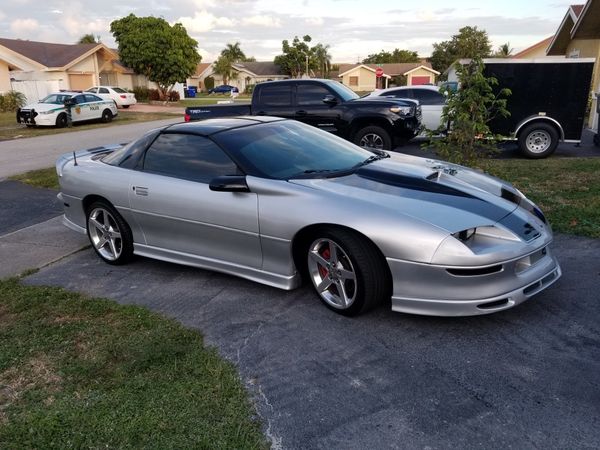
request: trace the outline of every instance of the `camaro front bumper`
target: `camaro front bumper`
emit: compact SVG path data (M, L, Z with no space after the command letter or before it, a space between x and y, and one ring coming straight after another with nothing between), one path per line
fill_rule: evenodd
M549 246L531 254L483 268L460 268L429 265L387 258L393 279L392 311L437 316L466 316L487 314L511 308L525 301L548 287L560 278L562 274L558 261L550 252Z

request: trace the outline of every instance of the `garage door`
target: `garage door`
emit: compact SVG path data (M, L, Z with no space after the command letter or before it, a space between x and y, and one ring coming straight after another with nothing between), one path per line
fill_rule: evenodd
M86 90L94 85L94 80L92 74L70 74L69 77L70 85L70 89L75 90Z
M413 76L412 78L411 85L422 85L430 83L431 81L429 76Z

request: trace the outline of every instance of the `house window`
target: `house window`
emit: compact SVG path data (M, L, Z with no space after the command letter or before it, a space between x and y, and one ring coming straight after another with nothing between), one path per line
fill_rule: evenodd
M358 86L358 76L350 76L349 79L349 85L352 86Z

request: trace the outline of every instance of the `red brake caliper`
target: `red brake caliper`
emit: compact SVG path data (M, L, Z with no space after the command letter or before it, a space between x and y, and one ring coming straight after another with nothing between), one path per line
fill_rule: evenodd
M326 260L330 260L330 252L329 247L326 247L319 252L322 257ZM321 265L318 266L319 273L322 278L325 278L328 274L328 270L324 267Z

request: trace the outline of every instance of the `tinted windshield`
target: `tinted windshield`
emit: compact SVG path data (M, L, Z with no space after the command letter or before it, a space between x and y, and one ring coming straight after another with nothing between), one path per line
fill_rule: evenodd
M345 101L347 101L359 98L358 94L357 94L349 88L341 83L334 81L330 81L332 82L327 82L328 87L332 89Z
M57 104L63 105L65 101L72 97L70 96L72 95L58 94L51 94L46 97L40 101L40 103Z
M267 178L284 179L321 176L328 176L354 168L374 154L340 138L310 126L294 121L282 121L245 127L219 133L211 136L219 144L234 158L247 174Z

